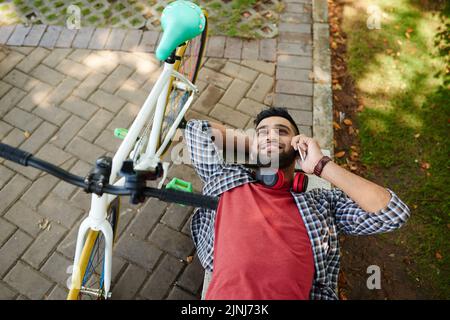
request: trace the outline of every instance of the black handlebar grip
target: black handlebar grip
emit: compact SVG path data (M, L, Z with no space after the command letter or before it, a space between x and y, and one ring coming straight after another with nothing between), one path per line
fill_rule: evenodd
M208 209L216 210L218 205L218 198L198 194L194 194L187 192L175 190L166 189L162 189L160 195L160 200L164 201L177 203L196 207L200 207Z
M3 143L0 143L0 157L2 157L6 159L17 163L21 165L26 166L28 165L28 159L33 155L30 153L22 150Z

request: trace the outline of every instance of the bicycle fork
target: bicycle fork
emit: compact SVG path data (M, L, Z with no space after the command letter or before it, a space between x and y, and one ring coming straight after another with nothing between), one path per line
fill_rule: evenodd
M103 277L104 296L106 300L109 296L109 293L111 281L112 259L113 237L113 231L111 225L107 219L108 196L104 195L100 197L94 194L92 194L91 207L88 217L84 219L79 228L76 246L74 264L74 271L72 277L72 287L77 285L81 291L81 284L86 271L81 274L80 258L81 258L83 248L86 242L87 235L90 230L102 232L105 244Z

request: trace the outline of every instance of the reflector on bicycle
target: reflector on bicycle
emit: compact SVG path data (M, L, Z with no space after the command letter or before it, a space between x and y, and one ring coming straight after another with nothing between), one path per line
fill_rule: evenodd
M166 60L169 56L178 46L186 41L190 40L201 34L205 27L206 21L205 17L200 7L189 1L179 0L171 3L164 9L161 18L161 25L164 32L160 42L156 50L156 57L160 60Z

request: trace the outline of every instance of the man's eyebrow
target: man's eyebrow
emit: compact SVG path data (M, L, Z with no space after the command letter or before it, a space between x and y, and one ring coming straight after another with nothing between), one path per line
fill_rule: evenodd
M281 124L277 124L273 126L275 127L279 127L287 129L288 131L292 131L291 128L288 127L288 126ZM260 127L255 130L258 131L262 129L264 129L268 127L267 125L264 125Z

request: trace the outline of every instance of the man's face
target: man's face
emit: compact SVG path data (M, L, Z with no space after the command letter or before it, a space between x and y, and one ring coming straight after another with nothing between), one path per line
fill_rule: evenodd
M270 163L279 163L279 167L283 168L290 165L295 159L295 153L291 145L291 140L296 134L294 127L288 120L282 117L274 116L263 119L256 127L257 141L257 154L262 163L267 164L270 158Z

